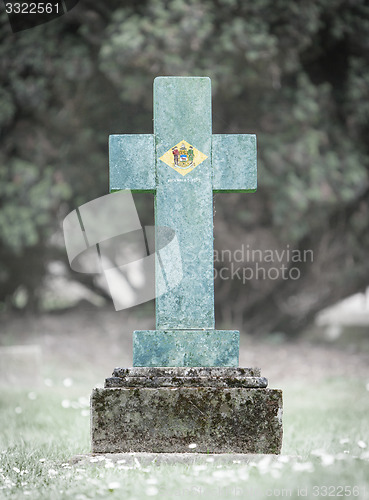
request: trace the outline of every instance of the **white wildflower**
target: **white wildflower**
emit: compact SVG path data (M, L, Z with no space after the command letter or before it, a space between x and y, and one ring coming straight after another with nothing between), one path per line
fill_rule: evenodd
M335 461L335 457L333 455L327 454L325 454L321 456L321 462L323 466L328 466L332 465Z
M72 379L68 377L63 380L63 385L66 387L71 387L73 385L73 381Z
M197 445L196 443L192 443L188 445L188 448L190 449L194 449L198 446Z
M108 485L108 489L111 491L118 489L121 487L120 483L115 481L116 482L110 482Z
M249 478L249 472L247 468L248 467L244 467L240 469L239 468L238 475L239 479L243 481L247 481Z
M159 490L154 486L150 486L150 487L146 489L146 495L149 496L156 496L158 494Z
M277 469L271 469L270 473L273 478L276 479L280 478L281 476L281 472Z
M257 463L257 467L262 475L263 474L268 473L272 458L269 456L265 456Z
M292 469L297 472L313 472L314 470L313 464L310 462L300 463L302 462L297 462L292 465Z

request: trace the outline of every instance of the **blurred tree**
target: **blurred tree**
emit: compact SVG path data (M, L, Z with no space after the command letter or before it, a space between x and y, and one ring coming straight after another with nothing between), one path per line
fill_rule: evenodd
M1 19L0 118L1 135L0 300L7 300L21 284L26 287L34 305L49 259L62 258L51 237L59 220L72 208L107 192L107 138L110 133L151 133L152 105L152 79L158 75L207 75L213 79L213 133L257 133L259 149L259 191L253 195L216 195L216 249L282 249L314 250L314 262L285 262L286 266L299 268L301 279L250 279L216 280L217 320L242 327L250 332L277 331L293 333L305 326L319 309L365 287L369 283L368 240L369 149L367 140L369 129L369 8L364 0L311 0L299 3L286 0L260 0L251 3L240 0L187 0L109 1L102 5L86 0L59 20L12 36L3 14ZM245 257L238 267L256 267ZM231 263L216 261L217 270ZM280 264L258 262L265 267Z

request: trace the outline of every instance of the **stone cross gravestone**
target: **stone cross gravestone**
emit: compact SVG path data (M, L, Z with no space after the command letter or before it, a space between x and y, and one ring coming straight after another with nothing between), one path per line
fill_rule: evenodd
M156 331L134 331L133 348L133 368L116 368L103 389L95 389L92 395L92 447L95 452L116 452L131 451L186 452L189 444L196 443L195 452L216 452L279 453L282 439L282 391L266 389L267 382L258 369L238 368L239 346L239 331L215 330L213 270L213 192L252 192L256 190L256 135L212 135L211 116L211 83L208 77L158 77L154 83L154 135L110 135L110 191L126 189L155 193L155 227L168 227L175 231L180 248L183 276L179 285L156 297ZM164 249L156 254L157 261L162 258L165 268L175 269L177 257ZM162 249L161 232L156 230L156 247ZM161 290L162 274L156 273L156 288Z
M155 193L155 225L173 228L177 236L181 253L183 277L179 286L165 294L156 296L156 331L134 331L133 366L238 366L239 331L215 331L213 264L213 192L234 191L252 192L256 190L256 135L212 135L211 102L211 84L209 78L159 77L154 82L154 135L110 135L110 191L129 189L133 191L149 191ZM160 252L164 267L175 266L172 255ZM164 246L157 240L156 247ZM160 231L155 237L160 241Z

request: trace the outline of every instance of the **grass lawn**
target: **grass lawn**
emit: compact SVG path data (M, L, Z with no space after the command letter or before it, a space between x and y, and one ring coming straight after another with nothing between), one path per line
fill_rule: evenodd
M331 377L310 384L305 380L284 383L278 386L284 390L284 442L282 454L278 459L271 457L259 457L247 464L238 463L222 464L212 457L205 457L193 465L142 464L136 459L132 465L122 462L115 463L108 458L98 461L89 459L81 464L71 465L70 460L74 455L90 453L88 401L91 385L74 385L67 387L59 384L34 391L0 390L0 498L63 499L83 500L91 498L114 499L138 499L152 497L163 499L186 498L214 499L247 498L254 499L276 497L305 498L326 497L369 498L369 403L368 380Z

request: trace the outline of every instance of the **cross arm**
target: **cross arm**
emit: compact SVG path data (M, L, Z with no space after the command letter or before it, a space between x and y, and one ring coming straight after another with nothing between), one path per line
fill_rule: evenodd
M129 189L133 191L140 192L144 191L149 192L154 192L156 187L155 148L154 136L151 134L133 134L129 135L109 135L109 188L110 192L124 189Z
M218 135L214 134L212 137L212 154L213 176L213 191L218 192L254 192L257 188L257 169L256 146L256 135L250 134L225 134Z

